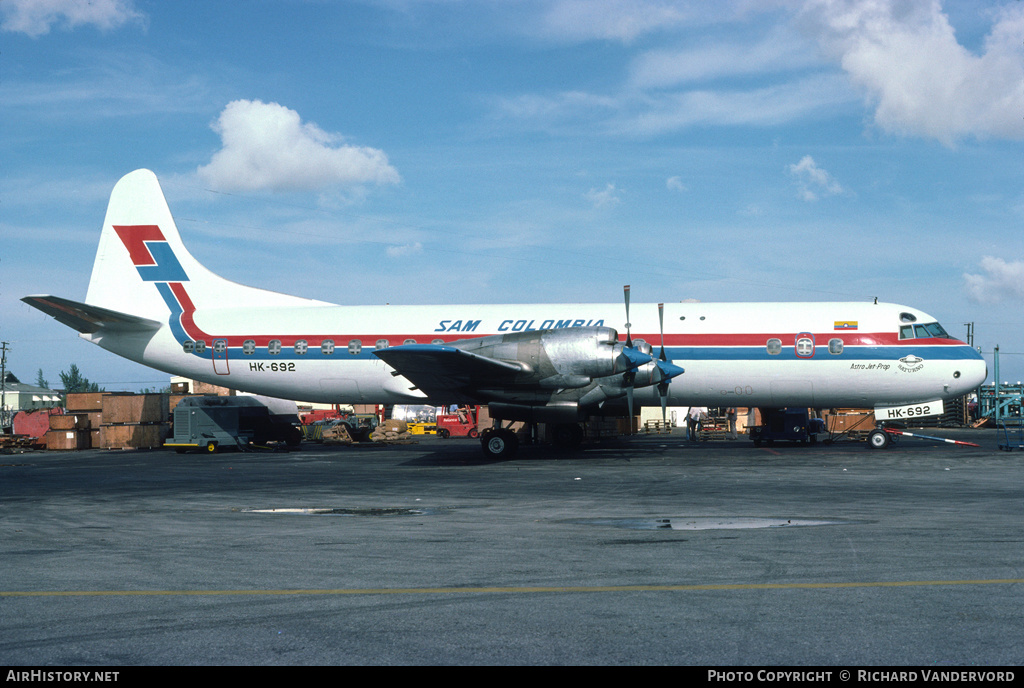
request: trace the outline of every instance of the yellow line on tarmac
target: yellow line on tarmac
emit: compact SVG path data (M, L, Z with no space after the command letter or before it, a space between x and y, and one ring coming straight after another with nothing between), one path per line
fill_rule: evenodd
M100 591L0 591L0 597L100 597L123 596L281 596L380 595L526 593L655 592L819 589L914 587L981 585L1004 585L1024 583L1024 579L981 579L977 580L955 580L871 582L721 584L689 585L630 585L608 586L529 586L374 588L247 590L122 590Z

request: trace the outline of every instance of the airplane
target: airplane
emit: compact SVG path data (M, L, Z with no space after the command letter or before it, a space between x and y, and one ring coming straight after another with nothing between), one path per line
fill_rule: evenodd
M943 412L943 402L973 390L987 378L987 366L978 351L949 335L936 319L910 306L873 302L733 303L688 302L634 305L635 324L630 323L629 286L624 289L624 303L397 306L342 306L237 284L204 268L185 248L155 174L143 168L123 176L112 191L85 300L78 302L51 295L31 295L22 299L106 350L158 370L261 395L326 403L415 404L487 404L495 426L482 432L481 447L488 458L513 457L519 440L503 422L547 423L556 444L574 446L582 441L581 421L596 415L633 415L635 405L734 407L875 408L878 419L903 419ZM885 447L890 435L879 430L869 436L871 447Z

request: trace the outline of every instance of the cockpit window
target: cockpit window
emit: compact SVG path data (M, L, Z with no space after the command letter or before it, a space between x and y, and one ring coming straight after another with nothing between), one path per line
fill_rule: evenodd
M912 323L917 321L917 317L910 313L904 312L900 314L900 321L906 323Z
M950 336L938 322L912 325L900 325L900 339L923 338L951 338Z

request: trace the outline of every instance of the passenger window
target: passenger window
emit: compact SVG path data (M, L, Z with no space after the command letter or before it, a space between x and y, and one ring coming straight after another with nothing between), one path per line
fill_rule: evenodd
M308 342L305 340L297 340L294 345L294 350L295 354L299 355L303 355L307 353L308 347Z
M204 340L195 340L195 353L203 353L206 348L206 344Z
M904 325L900 327L899 339L910 339L914 338L913 327L909 325Z
M249 339L243 342L242 350L245 355L253 355L256 349L255 340Z
M830 354L837 355L841 354L843 351L844 344L842 339L834 338L829 340L828 348Z
M406 345L412 344L416 344L416 340L411 338L409 339L404 340L403 344Z
M782 346L781 339L773 338L768 340L766 347L767 351L770 355L777 355L781 353Z
M379 350L389 347L389 341L386 339L378 339L375 344L375 349Z
M280 354L281 350L281 341L277 339L273 339L268 344L268 353L272 355L276 355Z
M195 341L189 340L182 343L182 348L184 353L189 354L195 352Z
M222 339L214 340L213 349L215 353L221 354L225 353L227 348L226 341Z
M435 339L431 341L431 344L436 345L443 345L445 342L441 339Z
M354 339L349 342L348 346L348 350L351 355L358 355L361 351L361 341L357 339Z
M335 345L334 341L330 339L322 340L321 347L321 353L324 355L332 355L335 349Z

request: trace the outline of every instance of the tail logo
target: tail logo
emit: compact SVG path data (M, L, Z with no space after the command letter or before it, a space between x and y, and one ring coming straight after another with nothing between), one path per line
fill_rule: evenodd
M142 280L148 282L186 282L188 278L184 270L158 226L154 225L114 225L113 228L128 251L130 259L137 269Z

